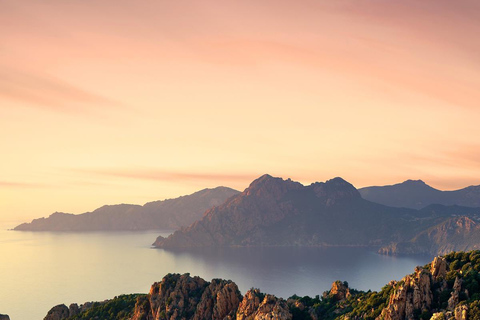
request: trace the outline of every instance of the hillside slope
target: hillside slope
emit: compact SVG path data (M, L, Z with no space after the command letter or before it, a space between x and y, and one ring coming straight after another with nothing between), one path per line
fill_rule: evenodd
M135 231L144 230L177 229L182 226L186 226L201 218L205 210L221 204L231 197L239 193L238 191L224 187L218 187L213 189L206 189L182 197L160 201L149 202L142 206L138 205L123 204L115 205L107 205L99 208L93 211L77 215L57 212L46 218L35 219L30 223L24 223L14 228L14 230L21 231L112 231L116 230Z
M449 206L456 205L470 207L480 207L480 186L470 186L462 189L451 191L443 191L433 188L420 180L408 180L398 184L385 186L376 186L361 188L359 191L363 198L370 201L394 207L404 207L416 209L420 209L432 204L439 204Z
M469 216L480 213L480 209L474 209L458 207L431 207L420 211L406 208L393 208L365 200L351 184L340 178L336 178L323 183L316 183L306 186L294 181L264 175L251 183L246 190L219 206L208 210L202 219L166 238L160 237L155 241L154 246L162 248L216 246L385 246L393 243L409 241L421 232L442 223L454 215L462 212Z

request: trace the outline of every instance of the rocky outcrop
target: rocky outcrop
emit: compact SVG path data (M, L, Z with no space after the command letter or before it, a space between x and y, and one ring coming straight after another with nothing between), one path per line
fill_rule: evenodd
M225 319L234 317L235 311L240 304L241 298L237 285L234 282L217 279L213 279L209 285L208 285L203 293L195 313L194 320L211 319Z
M444 279L446 275L447 269L447 262L445 258L438 256L436 257L435 257L431 264L431 270L432 276L434 281L438 281L440 279Z
M14 228L14 230L21 231L79 231L126 230L131 231L146 230L169 229L177 229L183 226L187 226L201 218L206 210L221 204L231 197L239 193L238 191L224 187L218 187L213 189L205 189L189 195L167 200L150 202L142 206L138 205L123 204L115 205L107 205L99 208L93 211L77 215L58 212L54 213L47 218L36 219L29 223L22 224Z
M79 306L79 305L75 303L72 304L68 307L63 304L58 305L49 310L44 320L60 320L67 319L76 315L82 312L86 311L94 306L94 302L87 302ZM105 304L110 300L95 303L98 305Z
M169 274L163 278L161 282L153 284L148 297L139 299L137 302L132 320L149 319L193 319L197 320L206 319L218 319L233 318L241 300L241 296L235 283L231 281L216 279L209 283L198 277L192 277L188 274L181 275L177 274Z
M233 319L250 320L291 320L292 316L285 301L269 294L263 294L257 289L250 290L242 297L236 284L231 281L216 279L208 282L198 277L192 277L188 274L181 275L177 274L169 274L160 282L152 285L149 295L145 297L139 297L136 304L132 320L152 320L156 319L177 320L183 319L202 320L210 319L215 320Z
M455 314L455 320L467 320L468 318L468 306L466 305L458 305L455 309L454 316Z
M448 309L451 310L455 310L455 309L458 304L460 300L460 294L462 287L462 279L456 277L453 287L453 292L452 290L451 296L448 301Z
M331 289L328 294L328 296L332 297L337 301L343 301L349 297L352 296L348 287L348 283L340 281L336 280L338 281L333 282Z
M0 314L0 320L10 320L9 316L8 315Z
M66 305L62 304L61 304L54 307L48 311L47 316L43 319L46 320L61 320L66 319L70 316L69 309Z
M250 289L245 295L240 305L236 314L236 320L292 320L292 315L285 300L281 299L269 294L262 295L258 289Z
M387 320L395 320L414 319L416 310L430 310L433 301L432 280L432 274L426 270L420 267L417 267L414 274L407 276L397 283L394 292L390 297L387 307L382 311L381 318Z

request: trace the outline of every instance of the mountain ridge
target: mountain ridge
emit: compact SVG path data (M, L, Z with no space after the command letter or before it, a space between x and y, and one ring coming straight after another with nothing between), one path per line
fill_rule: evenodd
M407 180L403 182L391 185L379 186L371 186L358 189L364 199L394 207L406 207L416 209L420 209L431 204L458 205L468 207L480 207L480 185L476 186L469 186L458 190L444 191L433 188L421 180Z
M170 199L149 202L143 205L119 204L102 206L92 211L76 215L68 213L56 212L45 218L34 219L31 223L25 223L17 226L13 230L20 231L133 231L149 230L176 229L189 224L202 217L203 212L209 208L220 204L239 192L233 189L225 187L218 187L209 189L203 189L192 194Z
M424 230L440 224L457 214L461 216L465 215L476 219L480 214L480 208L467 208L459 206L434 206L420 210L390 207L363 199L360 193L353 185L341 178L330 179L325 182L318 182L305 186L290 179L275 178L269 175L263 175L251 183L249 187L219 206L208 210L200 220L187 227L177 231L167 238L158 237L152 245L162 248L217 246L372 246L383 248L395 243L408 242Z

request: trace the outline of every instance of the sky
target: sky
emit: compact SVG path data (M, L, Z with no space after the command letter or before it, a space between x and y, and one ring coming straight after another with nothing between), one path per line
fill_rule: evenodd
M242 190L255 178L265 173L295 180L308 184L340 176L357 187L392 184L409 179L421 179L433 187L448 191L480 183L480 2L476 0L314 0L290 1L280 0L205 1L121 0L86 1L82 0L1 0L0 8L0 222L13 224L48 215L56 211L78 213L89 211L105 204L146 202L185 195L204 188L222 185Z

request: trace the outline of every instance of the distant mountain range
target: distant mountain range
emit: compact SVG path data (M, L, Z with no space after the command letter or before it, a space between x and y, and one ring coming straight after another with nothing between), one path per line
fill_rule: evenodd
M265 175L255 181L243 192L229 199L222 205L209 209L201 220L197 221L187 228L183 228L167 238L158 237L153 246L162 248L216 246L378 246L383 253L429 253L436 254L445 250L472 249L480 246L480 241L476 236L477 221L480 216L480 208L456 206L430 205L420 210L390 207L363 199L359 191L343 179L336 178L323 183L314 183L308 186L292 181ZM458 233L463 234L471 233L472 236L458 237ZM407 246L410 251L397 250Z
M168 238L159 237L153 245L160 248L219 246L375 246L384 254L414 253L443 254L455 250L468 250L480 248L480 186L474 186L454 191L441 191L433 188L420 181L409 180L392 186L362 188L358 190L344 179L336 178L323 183L316 183L306 186L294 181L265 175L255 180L243 193L224 187L202 190L193 194L169 200L151 202L142 206L123 204L103 207L80 215L57 213L19 225L13 230L28 231L91 231L180 229Z
M442 191L431 187L421 180L407 180L405 182L393 185L383 186L376 186L361 188L359 191L363 198L370 201L394 207L404 207L416 209L420 209L431 204L453 205L457 205L469 207L480 207L480 186L470 186L462 189L451 191Z
M112 231L119 230L132 231L149 230L172 229L178 229L183 226L187 226L201 218L204 212L211 207L219 205L223 203L229 198L239 193L238 191L225 187L218 187L213 189L206 189L182 197L160 201L149 202L142 206L129 204L109 205L103 206L91 212L76 215L72 214L56 212L46 218L35 219L30 223L24 223L14 228L14 230L23 231Z

